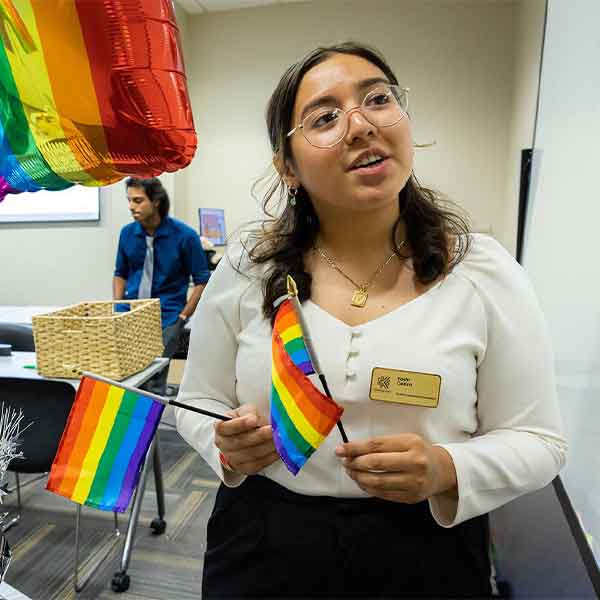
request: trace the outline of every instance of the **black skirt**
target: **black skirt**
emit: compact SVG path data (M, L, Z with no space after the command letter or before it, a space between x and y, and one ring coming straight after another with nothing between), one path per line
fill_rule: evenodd
M411 505L375 499L348 499L308 496L295 493L262 476L251 476L238 488L220 487L207 530L207 541L203 577L203 599L230 598L351 598L355 597L420 598L487 598L491 596L489 549L489 529L487 515L475 518L449 529L440 527L431 516L427 502Z

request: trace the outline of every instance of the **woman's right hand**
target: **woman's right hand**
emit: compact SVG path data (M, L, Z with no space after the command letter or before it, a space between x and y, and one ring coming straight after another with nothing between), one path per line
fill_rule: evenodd
M258 413L256 407L252 405L244 405L238 409L227 412L227 416L233 417L230 421L221 421L215 424L215 444L221 452L229 466L235 471L247 475L253 475L280 459L275 447L270 424L268 419Z

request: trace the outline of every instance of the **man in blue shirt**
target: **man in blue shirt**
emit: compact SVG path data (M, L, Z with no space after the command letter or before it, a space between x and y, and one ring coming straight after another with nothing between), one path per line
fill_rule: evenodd
M209 278L208 263L197 233L183 222L168 216L170 203L167 193L158 179L129 178L125 181L129 206L134 222L122 228L120 236L113 282L113 298L117 299L160 298L165 355L169 357L173 355L184 326L193 313ZM166 368L159 381L154 381L151 387L158 393L164 394L167 372ZM188 297L189 279L195 284Z

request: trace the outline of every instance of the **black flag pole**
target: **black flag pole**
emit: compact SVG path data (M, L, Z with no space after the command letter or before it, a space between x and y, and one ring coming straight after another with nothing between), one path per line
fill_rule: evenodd
M169 405L178 407L189 411L194 412L210 417L225 421L231 420L231 417L212 412L208 410L185 404L167 398L141 389L130 386L90 372L83 372L81 376L86 376L99 381L124 389L133 393L142 395L150 398L164 405Z

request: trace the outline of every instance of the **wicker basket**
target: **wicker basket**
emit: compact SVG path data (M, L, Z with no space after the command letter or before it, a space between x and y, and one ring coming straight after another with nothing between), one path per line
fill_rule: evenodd
M89 371L116 380L121 380L145 368L157 357L161 356L164 350L161 324L160 303L159 299L127 300L82 303L32 318L38 371L42 376L68 378L78 377L82 371ZM131 305L129 312L114 312L113 306L117 304Z

